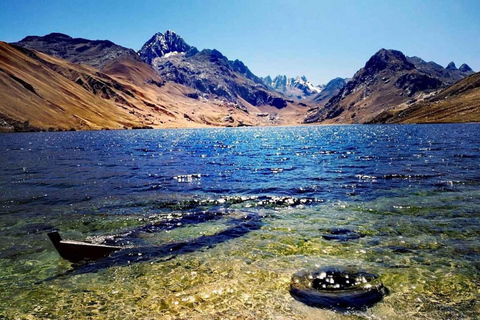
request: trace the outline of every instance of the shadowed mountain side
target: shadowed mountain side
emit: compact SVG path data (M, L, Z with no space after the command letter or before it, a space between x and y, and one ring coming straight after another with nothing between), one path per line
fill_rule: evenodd
M203 236L187 241L156 246L147 246L130 248L126 248L116 252L110 256L101 260L82 265L74 266L74 268L65 273L48 278L44 282L67 276L71 276L88 273L93 273L107 268L124 266L136 263L155 261L162 261L174 259L177 256L211 248L222 243L238 238L242 237L255 230L260 230L263 224L260 217L253 215L249 215L241 219L232 219L227 222L232 226L213 235L207 236Z
M427 62L418 57L407 57L408 61L415 65L415 68L420 71L436 78L441 81L446 85L450 85L464 78L465 77L474 73L472 69L468 65L464 64L460 68L456 68L454 63L452 62L445 68L438 64L432 61Z
M445 89L435 96L422 102L417 103L402 109L399 108L384 112L373 119L370 123L430 123L453 122L480 122L480 73L476 73L465 78Z
M205 50L193 56L188 56L178 53L174 55L155 59L153 65L163 79L185 85L194 89L200 94L205 94L205 98L215 98L231 103L237 108L243 109L245 106L244 101L253 106L258 106L269 105L281 109L287 107L287 101L278 95L271 93L264 85L253 80L248 77L248 73L242 74L233 68L233 63L216 50Z

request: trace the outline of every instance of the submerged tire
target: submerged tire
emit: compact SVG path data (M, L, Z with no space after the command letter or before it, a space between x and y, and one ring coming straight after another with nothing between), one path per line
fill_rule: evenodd
M374 305L383 299L384 296L388 294L388 290L379 280L377 276L366 272L348 271L340 269L330 268L325 268L311 271L304 270L297 273L292 276L290 291L292 297L308 306L338 310L363 310Z

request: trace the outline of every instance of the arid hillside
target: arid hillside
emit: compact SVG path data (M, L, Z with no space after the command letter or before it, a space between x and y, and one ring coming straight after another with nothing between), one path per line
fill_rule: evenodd
M457 122L480 122L480 73L476 73L471 75L443 90L438 94L430 99L415 104L406 108L398 108L382 113L372 120L372 123L434 123Z
M301 122L306 111L304 107L293 104L281 110L271 106L254 106L243 100L244 108L240 110L227 102L216 99L208 99L198 96L197 92L183 85L171 82L164 82L150 66L138 59L126 54L102 64L102 71L83 64L78 64L35 51L0 42L0 131L76 130L88 130L138 128L157 128L221 126L264 125L296 124Z
M398 108L403 108L436 95L441 90L474 72L465 63L458 70L453 63L444 68L432 62L426 62L417 57L408 58L401 51L381 49L370 58L366 63L343 88L323 106L319 107L308 115L305 122L310 123L335 123L339 124L352 123L366 123L370 122L384 112Z

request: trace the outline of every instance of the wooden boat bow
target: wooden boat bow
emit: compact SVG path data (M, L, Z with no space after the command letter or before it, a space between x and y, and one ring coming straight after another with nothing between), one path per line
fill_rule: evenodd
M106 245L101 244L97 244L86 242L67 240L63 240L58 232L55 231L47 233L49 238L55 247L60 256L65 259L73 263L92 260L98 260L108 256L114 252L123 249L123 247Z

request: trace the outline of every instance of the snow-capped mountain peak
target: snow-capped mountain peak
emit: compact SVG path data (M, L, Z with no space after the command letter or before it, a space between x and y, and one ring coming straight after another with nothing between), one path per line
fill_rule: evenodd
M305 76L298 76L294 78L283 75L278 75L273 79L269 76L262 78L262 82L269 87L290 97L293 97L299 99L304 99L309 96L320 93L322 90L322 86L316 86L311 83Z

